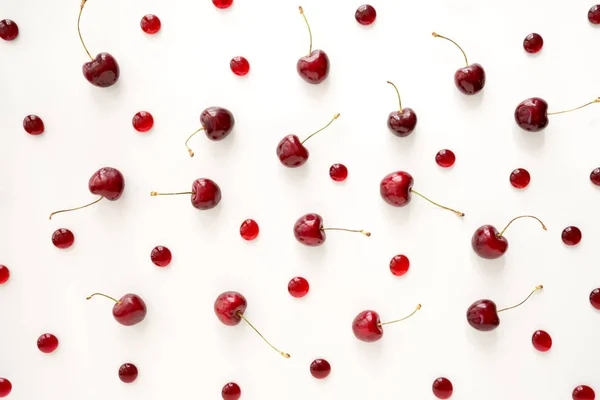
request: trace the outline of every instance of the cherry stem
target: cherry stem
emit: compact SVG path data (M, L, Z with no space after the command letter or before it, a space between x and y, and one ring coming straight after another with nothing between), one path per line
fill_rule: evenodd
M421 304L418 304L414 311L412 313L405 317L400 319L382 323L379 323L378 326L381 326L391 324L405 320L409 318L414 315L417 311L421 309Z
M262 339L272 348L285 358L291 358L290 354L281 351L271 344L258 330L254 327L252 323L249 322L241 312L237 312L237 315L245 321Z
M313 41L311 28L305 15L302 7L300 5L299 8L300 13L303 17L307 26L310 38L310 42L309 51L308 55L310 56L312 52Z
M187 195L185 194L193 195L196 193L194 192L183 192L165 193L161 193L153 191L149 194L152 196L162 196L181 195Z
M572 111L578 110L580 109L588 106L595 103L600 103L600 97L594 100L576 108L571 109L557 112L553 112L546 114L549 115L554 115L571 112Z
M302 145L312 137L318 133L324 130L332 124L340 115L338 112L337 114L335 114L331 121L326 125L317 131L308 136L308 137L301 142Z
M447 40L451 42L459 48L463 55L465 60L466 66L468 67L469 65L466 54L464 51L456 42L449 38L438 34L434 32L431 35L437 38L441 38Z
M363 230L355 230L340 228L321 228L322 231L332 230L337 231L343 231L356 233L360 233L368 237L371 236L371 233Z
M81 3L80 8L77 25L77 28L80 40L86 52L90 58L92 61L93 59L83 40L80 29L80 22L83 10L87 0L82 0Z
M187 149L190 156L190 157L194 157L194 153L188 145L189 140L199 132L205 130L205 128L203 127L201 127L190 135L185 142L185 146Z
M543 229L546 230L548 230L547 229L543 222L538 218L534 216L528 215L521 215L523 216L519 216L512 219L497 236L500 237L501 237L509 226L516 220L522 218L532 218L536 220L541 224Z
M69 209L67 209L56 211L50 214L49 219L52 219L53 216L60 213L68 212L77 210L85 208L93 205L97 203L103 199L104 197L105 196L101 196L101 197L94 201L90 203L83 206L78 207Z
M533 294L539 290L543 289L543 285L538 285L523 301L516 305L502 309L497 311L498 313L501 312L519 307L520 306L528 300Z
M402 108L401 99L399 91L394 83L387 81L387 83L393 86L397 94L398 99L399 103L399 111L402 112Z
M114 298L110 296L100 293L93 293L93 294L87 297L86 296L86 300L90 300L93 297L97 295L100 296L102 296L114 301L116 303L120 305L122 302L121 301Z
M453 212L459 216L462 217L466 216L465 215L464 213L445 206L439 204L431 200L420 193L414 190L415 189L410 189L411 192L421 197L431 203L439 207Z

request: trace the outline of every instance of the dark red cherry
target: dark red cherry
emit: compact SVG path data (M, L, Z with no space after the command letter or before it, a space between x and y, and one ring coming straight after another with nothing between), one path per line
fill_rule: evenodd
M538 52L542 49L543 45L543 39L539 34L535 33L530 33L532 34L527 35L523 42L523 46L526 52L529 53L536 53Z
M44 353L51 353L57 349L59 342L56 336L49 333L47 333L40 336L37 341L37 346L40 351Z
M223 386L221 394L223 399L224 400L238 400L241 396L241 390L238 384L237 384L233 382L229 382Z
M222 194L219 186L213 181L207 178L201 178L194 181L192 185L192 190L188 192L167 193L151 192L151 196L187 195L186 194L191 195L191 202L194 207L201 210L208 210L217 206L221 200Z
M18 26L15 22L9 19L5 19L0 21L0 38L6 41L11 41L15 39L18 35L19 31Z
M115 302L112 311L113 316L117 322L123 325L128 326L136 325L144 320L147 313L147 308L145 302L138 295L130 293L123 296L118 300L114 298L101 293L95 293L85 298L88 300L97 295L105 297Z
M448 168L452 166L455 162L456 158L454 153L450 150L446 149L443 149L438 152L435 157L436 162L440 167L444 168Z
M531 179L530 174L526 169L521 168L517 168L511 172L509 180L512 186L519 189L523 189L529 185Z
M407 273L409 269L410 263L409 258L404 255L396 255L391 259L389 267L392 274L396 276L401 276Z
M172 253L167 247L163 246L157 246L152 249L150 257L152 262L159 267L165 267L169 265L172 259Z
M24 118L23 122L23 126L26 132L31 135L41 135L44 131L44 124L41 118L35 115L29 115Z
M590 174L590 178L591 182L595 185L600 186L600 168L595 168Z
M595 309L600 310L600 288L593 289L589 296L589 300L591 304ZM2 283L1 278L0 279L0 283ZM0 271L1 273L1 268Z
M534 97L525 100L518 105L514 114L515 120L518 126L527 131L536 132L543 130L548 124L548 105L546 101L538 97Z
M301 277L294 277L289 281L288 286L288 291L292 297L301 298L305 296L309 291L309 283L305 278Z
M141 28L145 33L150 34L154 34L159 31L161 27L161 23L160 19L156 16L152 14L146 14L141 20L140 24Z
M222 107L209 107L202 111L200 118L201 125L204 129L206 136L210 139L214 141L222 140L230 134L235 124L235 120L233 114L228 110Z
M375 8L370 5L366 4L359 6L355 13L355 18L359 24L364 25L371 25L375 21L376 17L376 12Z
M130 363L125 363L120 366L120 367L118 371L118 374L121 381L125 383L131 383L135 381L137 379L138 375L138 370L136 366L134 364Z
M212 0L212 1L215 6L216 7L220 9L226 9L228 8L232 5L233 1L234 0Z
M366 342L372 342L377 341L382 338L384 332L382 326L402 321L414 315L421 307L420 303L413 312L406 317L396 320L383 323L381 321L378 313L371 310L366 310L359 313L353 321L352 326L353 333L357 339Z
M317 379L325 379L331 373L331 368L330 364L327 360L323 359L315 359L310 365L310 372L313 377Z
M541 352L545 352L549 351L552 346L552 339L550 335L545 331L541 330L534 331L532 338L532 344L537 350Z
M90 61L83 64L82 71L84 76L89 82L95 86L104 88L112 86L118 81L120 74L120 68L115 58L108 53L102 52Z
M448 399L452 396L453 390L453 386L450 380L444 377L440 377L434 381L432 386L432 390L435 396L439 399Z
M399 110L390 112L388 116L387 125L389 130L395 135L401 137L405 137L411 134L415 128L417 123L417 116L413 109L409 108L403 108L399 91L393 82L388 81L387 83L393 86L397 94L399 105Z
M599 5L595 5L591 7L588 13L588 20L593 24L600 24L600 3Z
M2 398L7 396L11 393L12 389L12 385L10 381L8 379L0 377L0 398Z
M543 222L536 217L527 215L526 215L513 218L500 233L493 225L484 225L478 228L474 233L471 241L472 247L476 254L481 257L487 259L495 259L500 257L508 250L508 242L505 236L503 235L507 228L516 220L522 218L532 218L537 220L541 224L543 229L547 230Z
M143 133L149 131L153 127L154 121L153 116L149 112L145 111L140 111L134 115L132 120L132 124L135 130Z
M572 395L573 400L594 400L595 398L595 394L594 390L590 387L586 385L579 385L573 390Z
M562 240L566 245L570 246L574 246L578 244L581 240L582 238L582 234L580 229L574 226L567 226L562 232L561 236Z
M69 230L64 228L60 228L53 233L52 238L52 242L54 246L60 249L65 249L71 247L74 242L74 237L73 233Z
M307 25L310 37L310 45L308 55L300 58L297 63L297 72L303 80L311 84L318 84L324 81L328 77L330 64L327 54L321 50L313 50L312 45L312 33L309 24L302 7L298 7Z
M243 57L239 56L238 56L231 58L230 64L230 68L233 73L238 76L243 76L247 75L250 69L250 65L247 59Z
M247 219L241 224L240 229L240 234L243 239L249 241L256 239L259 233L259 226L255 221L251 219Z
M10 270L4 265L0 265L0 284L5 284L8 280L10 276Z
M337 182L341 182L345 180L347 178L348 174L348 170L346 166L342 164L338 163L331 165L329 172L331 179Z
M363 230L354 230L342 228L323 228L323 220L321 216L315 213L310 213L305 215L304 215L297 220L294 225L294 236L299 242L307 246L319 246L325 241L326 237L325 230L331 230L342 231L360 233L368 237L372 234Z

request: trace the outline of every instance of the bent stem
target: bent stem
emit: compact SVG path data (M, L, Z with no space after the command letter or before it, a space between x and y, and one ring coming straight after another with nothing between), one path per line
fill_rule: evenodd
M409 318L415 314L415 313L421 309L421 304L418 304L414 311L412 313L405 317L400 319L382 323L379 323L378 326L381 326L391 324L405 320Z
M110 296L100 293L93 293L93 294L87 297L86 296L86 300L90 300L93 297L97 295L100 296L102 296L114 301L116 303L120 305L122 302L121 301L114 298Z
M420 193L412 189L410 189L411 192L421 197L431 203L439 207L453 212L459 216L462 217L466 216L465 215L464 213L445 206L439 204L431 200Z
M188 194L193 195L196 193L194 192L181 192L165 193L161 193L153 191L149 194L152 196L165 196L180 195L184 195Z
M459 48L459 49L462 53L464 57L467 68L469 65L466 54L464 51L456 42L449 38L438 34L434 32L432 34L433 37L440 38L447 40L454 44L455 46Z
M399 111L402 112L402 108L401 99L399 91L394 83L387 81L387 83L393 86L397 94L398 99L399 103Z
M308 137L301 142L301 144L303 144L312 137L318 133L322 131L331 125L340 115L338 112L337 114L335 114L331 121L326 125L317 131L308 136Z
M301 15L302 15L307 26L310 38L310 42L309 51L308 55L310 56L312 52L313 41L311 28L305 15L302 7L300 6L299 5L299 10Z
M56 211L50 214L49 219L52 219L53 216L60 213L68 212L77 210L85 208L95 204L102 200L104 197L105 196L101 196L101 197L94 201L90 203L83 206L78 207L69 209L67 209Z
M77 28L80 40L86 52L90 58L92 61L93 59L83 40L80 29L80 22L83 10L87 0L82 0L81 2L79 14L77 24Z
M194 157L194 153L188 145L189 140L199 132L205 130L205 128L203 127L201 127L190 135L185 142L185 146L187 149L190 156L190 157Z
M539 290L543 289L543 285L538 285L523 301L516 305L502 309L497 311L498 313L501 312L519 307L520 306L528 300L533 294Z
M571 112L572 111L578 110L580 109L588 106L595 103L600 103L600 97L594 100L583 105L572 109L562 111L547 113L547 115L554 115Z
M322 231L332 230L337 231L343 231L356 233L360 233L367 237L371 236L371 233L363 230L355 230L340 228L321 228Z
M285 358L291 358L290 354L281 351L270 343L245 317L241 312L237 312L237 315L241 318L259 335L270 347L276 351L282 356Z
M509 226L516 220L522 218L532 218L536 220L541 224L543 229L546 230L548 230L547 229L543 222L538 218L534 216L528 215L521 215L523 216L519 216L512 219L497 236L500 237L501 237Z

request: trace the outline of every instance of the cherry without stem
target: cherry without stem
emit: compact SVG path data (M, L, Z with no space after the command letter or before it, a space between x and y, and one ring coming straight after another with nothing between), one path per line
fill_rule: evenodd
M346 179L348 175L348 170L346 166L344 165L339 163L335 163L330 167L329 172L331 179L337 182L343 182L341 181L347 180Z
M0 21L0 38L6 41L11 41L15 39L18 35L19 31L18 26L15 22L9 19L5 19Z
M28 134L33 135L39 135L43 133L45 128L42 119L36 115L31 114L25 117L23 121L23 125L24 129Z
M238 400L241 396L241 390L238 384L233 382L229 382L223 386L221 393L223 400Z
M230 7L233 3L233 0L212 0L214 6L220 9L226 9Z
M121 381L125 383L131 383L135 381L137 379L138 375L138 369L134 364L130 363L125 363L120 366L120 367L118 371L118 375Z
M545 331L541 330L534 331L532 338L532 344L537 350L541 352L545 352L549 351L552 346L552 339L550 335Z
M595 168L590 174L590 178L591 182L595 185L600 186L600 168Z
M57 349L59 342L56 336L49 333L47 333L40 336L37 341L37 346L40 351L44 353L51 353Z
M154 121L153 116L149 112L145 111L140 111L135 114L132 120L132 124L135 130L143 133L149 131L153 127Z
M580 229L574 226L567 226L562 232L561 236L562 240L566 245L570 246L574 246L578 244L581 240L582 238L582 234Z
M230 68L233 73L238 76L243 76L247 75L250 69L250 65L247 59L243 57L239 56L238 56L231 58L230 64Z
M153 248L150 256L151 260L156 266L161 267L165 267L169 265L172 259L172 255L170 250L166 247L160 245Z
M443 149L438 152L435 157L435 160L438 165L443 168L447 168L451 167L455 163L456 157L454 153L450 150L446 149Z
M259 234L259 225L252 219L247 219L241 224L240 229L240 234L243 239L247 241L251 241L257 238Z
M597 289L592 290L589 296L589 299L590 303L595 309L600 310L600 288L595 288Z
M292 297L301 298L305 296L309 291L309 283L305 278L301 277L294 277L289 281L288 286L288 291Z
M73 233L69 230L64 228L60 228L53 233L52 238L52 242L54 246L60 249L65 249L71 247L74 242L74 237Z
M521 168L517 168L511 172L509 179L512 186L518 189L522 189L528 186L530 182L531 178L530 173L525 169Z
M377 14L375 8L367 4L359 6L355 13L355 18L359 24L364 25L371 25L375 20Z
M4 284L9 280L10 274L10 270L4 265L0 265L0 284Z
M402 276L408 272L410 264L409 258L404 255L396 255L391 259L389 267L392 274L396 276Z
M595 400L595 394L594 390L590 387L586 385L579 385L573 390L572 395L573 400Z
M588 13L588 19L591 23L596 25L600 24L600 5L595 5L590 8L590 9Z
M12 385L10 381L8 379L0 377L0 398L6 397L7 396L11 393L12 389Z
M317 379L324 379L330 375L331 369L331 365L327 360L323 359L315 359L310 365L310 372L313 377Z
M535 33L531 33L524 38L523 45L524 48L527 53L538 53L542 49L543 45L543 39L540 34Z
M450 380L444 377L440 377L434 381L432 386L432 390L435 396L439 399L448 399L452 396L453 390L453 386Z
M146 14L141 20L140 24L141 28L145 33L150 34L154 34L159 31L161 27L161 23L160 19L156 16L152 14Z

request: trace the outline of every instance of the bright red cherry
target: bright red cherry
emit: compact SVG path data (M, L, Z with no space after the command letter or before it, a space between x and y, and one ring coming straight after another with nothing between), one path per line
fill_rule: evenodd
M240 229L240 234L243 239L249 241L256 239L259 233L259 225L255 221L251 219L247 219L241 224Z
M537 53L542 49L543 45L543 39L539 34L535 33L530 33L532 34L527 35L523 42L523 46L526 52L529 53Z
M112 311L113 317L121 324L127 326L136 325L144 320L147 313L147 308L145 302L138 295L129 293L123 296L119 300L101 293L95 293L85 298L88 300L97 295L105 297L115 302Z
M221 393L223 400L238 400L241 396L241 390L238 384L233 382L228 382L230 383L225 384L223 388Z
M466 66L457 70L454 75L455 84L459 91L467 95L472 95L478 93L484 88L486 79L485 71L481 65L476 63L474 64L469 64L467 58L466 54L460 46L451 39L433 32L432 35L437 38L441 38L449 41L459 48L463 55L465 60Z
M594 400L595 398L595 394L594 390L590 387L586 385L579 385L573 390L572 395L573 400Z
M452 396L453 390L453 386L451 381L444 377L441 377L436 379L433 383L432 388L434 395L439 399L448 399Z
M438 165L443 168L447 168L451 167L455 163L456 157L454 153L450 150L446 149L443 149L438 152L435 157L435 160Z
M534 331L532 338L532 344L538 351L543 352L547 352L552 346L552 339L550 335L545 331L541 330Z
M375 8L370 5L366 4L359 6L355 13L355 18L359 24L364 25L371 25L375 21L376 17L376 12Z
M160 19L156 16L151 14L146 14L141 20L140 24L141 28L145 33L149 34L153 34L157 33L160 29L161 27L161 23Z
M234 326L239 324L243 320L272 348L285 358L290 358L289 354L279 350L270 343L248 320L244 315L247 307L247 302L245 297L241 293L233 291L228 291L220 294L215 301L214 308L215 313L220 322L228 326Z
M132 124L135 130L143 133L149 131L153 127L154 121L153 116L149 112L145 111L140 111L134 115L132 120Z
M570 246L574 246L578 244L581 240L582 236L581 230L578 228L574 226L567 226L562 232L561 236L562 240L566 245Z
M519 189L523 189L529 185L531 179L530 174L526 169L521 168L517 168L511 172L510 177L510 182L512 186Z
M593 24L600 24L600 5L595 5L590 8L590 9L588 13L588 20Z
M323 359L315 359L310 365L310 372L313 377L317 379L325 379L330 374L331 370L331 365L327 360Z
M366 342L375 342L382 338L384 332L382 326L402 321L414 315L417 311L421 309L421 305L419 303L416 308L412 313L405 317L400 319L383 323L380 321L380 317L377 312L370 310L363 311L358 314L353 321L352 326L353 333L357 339Z
M47 333L40 336L37 341L37 346L40 351L44 353L52 353L57 349L59 342L56 336L49 333Z
M8 379L0 377L0 399L9 395L12 389L12 385L11 383Z
M372 234L363 230L355 230L339 228L323 228L323 220L321 216L315 213L310 213L305 215L304 215L297 220L294 225L294 234L296 239L301 243L307 246L319 246L325 241L326 237L325 231L330 230L351 232L360 233L368 237Z
M309 291L309 283L305 278L301 277L294 277L289 281L288 286L288 291L292 297L301 298L305 296Z
M408 272L410 264L409 258L404 255L396 255L391 259L389 267L392 274L396 276L402 276Z
M589 298L591 305L598 310L600 310L600 288L596 288L590 293Z
M297 63L297 71L302 79L311 84L318 84L324 81L328 77L330 63L327 54L321 50L313 50L313 41L311 29L302 7L298 8L306 23L310 37L310 45L308 55L300 58Z
M537 132L543 130L549 124L548 116L571 112L585 107L592 104L600 102L600 97L594 100L576 108L562 111L548 113L548 103L544 100L537 97L533 97L525 100L518 105L514 114L515 120L518 126L524 130L531 132Z
M276 153L281 163L285 166L291 168L301 167L309 158L309 154L308 150L303 144L315 135L329 127L341 114L336 114L328 124L310 135L302 141L295 135L291 134L284 137L279 143L276 149Z
M121 381L125 383L131 383L135 381L137 379L138 375L138 370L136 366L134 364L130 363L125 363L120 366L120 367L118 371L118 374Z
M213 4L218 8L221 9L226 9L230 7L232 5L233 1L234 0L212 0Z
M0 38L6 41L11 41L15 39L18 35L19 31L18 26L15 22L9 19L5 19L0 21Z
M73 233L69 230L64 228L60 228L53 233L52 238L52 242L57 248L61 249L65 249L70 247L74 242L74 237Z
M516 220L522 218L532 218L537 220L541 224L543 229L547 231L547 229L543 222L536 217L528 215L524 215L513 218L504 228L500 233L493 225L484 225L478 228L474 233L471 241L472 247L476 254L481 257L487 259L495 259L500 257L508 250L508 240L503 235L507 228Z
M5 284L8 280L10 276L10 270L4 265L0 265L0 284Z
M591 182L595 185L600 186L600 168L595 168L590 174L590 178Z
M165 267L169 265L172 259L172 255L170 250L164 246L157 246L152 249L150 257L152 262L159 267Z
M490 331L496 329L500 323L498 313L518 307L524 303L537 291L543 289L543 285L539 285L521 302L517 305L497 310L496 304L492 300L484 299L474 302L468 309L466 315L469 325L475 329L481 331Z
M50 214L50 219L57 214L82 209L88 207L97 203L105 198L110 201L114 201L119 199L123 193L125 186L124 177L120 171L111 167L103 167L94 173L89 180L88 187L91 193L100 196L98 199L86 205L70 209L60 210Z
M41 135L44 131L44 124L41 118L35 115L29 115L24 118L23 122L23 126L26 132L31 135Z
M343 181L347 178L348 174L348 170L346 166L337 162L330 167L329 174L332 180L339 182Z
M397 94L399 105L399 110L390 112L388 116L387 123L388 129L395 135L399 137L405 137L410 135L416 127L417 121L417 116L413 109L409 108L403 108L402 106L400 94L395 84L389 81L386 82L393 86Z
M233 73L238 76L243 76L247 75L250 69L250 65L247 59L243 57L239 56L238 56L231 58L230 64L230 68Z
M192 185L192 191L188 192L166 193L151 192L151 196L183 195L187 194L191 195L191 202L194 207L200 210L208 210L217 206L221 200L222 194L219 186L213 181L207 178L201 178L194 181Z
M190 156L193 157L194 153L188 146L189 140L199 132L203 130L208 138L213 141L219 141L227 137L231 132L235 124L235 120L233 114L228 110L222 107L213 106L203 110L200 116L201 127L190 135L185 142L186 147Z

